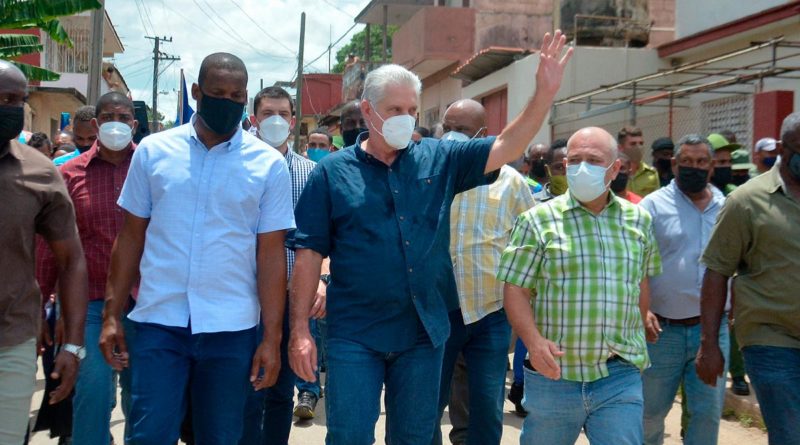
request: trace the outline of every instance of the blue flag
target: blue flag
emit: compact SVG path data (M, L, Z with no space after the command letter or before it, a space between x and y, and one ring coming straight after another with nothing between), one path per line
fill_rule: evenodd
M183 72L181 69L180 99L178 103L177 118L176 116L175 127L189 122L195 111L190 107L189 102L188 93L186 88L186 84Z

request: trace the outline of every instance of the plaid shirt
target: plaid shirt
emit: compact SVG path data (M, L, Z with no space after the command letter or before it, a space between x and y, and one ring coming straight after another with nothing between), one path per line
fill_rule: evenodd
M521 214L501 259L498 279L514 285L535 290L536 294L533 303L536 322L543 336L556 344L565 354L559 359L563 380L590 382L608 376L606 361L613 353L643 369L649 364L639 304L640 282L647 277L660 274L661 262L650 216L645 210L613 195L605 209L596 216L584 208L568 193Z
M124 212L116 203L127 175L134 149L130 150L128 155L118 166L100 159L97 141L90 149L60 167L70 197L74 204L78 230L87 264L89 300L102 300L104 297L112 246L122 226L124 219ZM48 297L54 290L57 279L57 269L55 259L51 250L40 238L37 242L37 278L44 297Z
M497 180L490 185L479 187L457 195L451 207L451 245L450 249L462 315L465 324L473 323L503 307L503 284L496 279L496 275L503 250L507 244L516 219L520 214L532 207L535 203L525 179L511 167L503 166Z
M310 174L316 165L316 163L307 159L287 148L285 157L291 177L292 189L292 199L293 207L296 207L299 198ZM288 279L291 279L295 257L295 250L286 248L287 262L287 267Z

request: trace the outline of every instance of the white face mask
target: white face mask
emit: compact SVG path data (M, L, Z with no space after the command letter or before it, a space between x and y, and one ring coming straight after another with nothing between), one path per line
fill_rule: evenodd
M443 133L441 140L447 141L460 142L466 142L470 140L470 137L462 133L454 131L450 131L444 134Z
M270 145L276 148L282 145L288 138L289 134L290 124L285 119L278 115L273 115L260 122L259 127L259 134L261 139Z
M603 167L582 162L578 165L567 165L567 179L570 193L579 201L585 203L593 201L604 193L607 189L610 183L605 181L605 174L614 163L607 167Z
M409 145L414 130L416 119L412 116L406 114L394 116L384 120L373 106L375 113L383 123L381 131L376 130L383 137L387 144L397 150L405 149Z
M128 147L133 137L132 128L126 124L121 122L112 121L100 125L99 130L98 137L103 147L113 151L120 151Z

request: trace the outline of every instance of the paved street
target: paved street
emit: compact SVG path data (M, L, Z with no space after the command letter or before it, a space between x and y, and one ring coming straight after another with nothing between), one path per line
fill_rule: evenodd
M739 422L722 419L721 426L719 445L767 445L767 435L757 428L744 428ZM296 422L291 434L290 445L324 444L325 431L324 398L318 406L316 419L311 422ZM518 444L522 419L513 414L513 405L506 401L502 445ZM680 429L680 406L676 403L667 419L667 437L664 445L677 445L681 444L679 433ZM124 422L121 410L118 405L112 416L112 433L117 444L122 444ZM41 371L37 383L37 391L34 396L32 404L32 412L38 408L44 393L44 380ZM49 438L46 433L40 432L33 435L31 445L55 445L57 440ZM385 412L381 413L376 432L377 444L383 444L385 417ZM442 426L443 431L446 435L451 428L446 414ZM589 443L582 434L577 444L584 445ZM509 382L511 377L510 372L508 376ZM450 442L445 439L445 444Z

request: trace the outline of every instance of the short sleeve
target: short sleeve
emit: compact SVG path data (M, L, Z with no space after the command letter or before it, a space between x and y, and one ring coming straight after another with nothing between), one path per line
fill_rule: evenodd
M149 179L150 175L147 159L147 150L143 142L134 152L124 184L119 198L117 202L119 206L135 216L142 218L150 218L152 210L152 196Z
M728 197L720 212L709 241L700 260L710 269L729 277L734 275L743 259L752 241L752 233L751 220L746 209L735 194Z
M490 152L496 137L489 137L487 138L478 138L463 142L454 142L442 141L441 143L446 145L449 155L451 168L451 172L455 177L455 185L456 193L460 193L476 187L493 183L497 178L499 174L499 170L486 175L484 173Z
M497 279L523 288L532 289L539 275L543 259L543 249L530 213L523 213L518 218L507 245L502 254Z
M265 189L261 197L259 208L259 219L257 233L266 233L279 230L293 229L295 226L292 204L291 178L286 162L282 160L278 160L271 165L269 173L267 177Z
M325 257L329 256L331 248L331 235L332 229L331 222L332 208L329 179L323 164L318 164L316 168L312 171L299 198L295 211L295 215L297 226L292 243L288 247L296 249L311 249Z
M536 203L530 188L525 180L521 175L514 172L515 173L512 180L514 195L514 204L512 207L512 211L515 218L533 207Z
M659 275L662 273L662 262L652 219L649 213L646 215L647 225L646 229L647 237L645 241L644 260L644 264L643 277L651 277Z
M36 233L41 235L46 241L59 241L67 239L75 235L77 231L75 214L72 202L60 173L52 166L49 189L45 193L43 205L35 219L35 223Z

